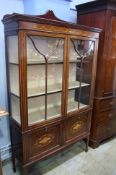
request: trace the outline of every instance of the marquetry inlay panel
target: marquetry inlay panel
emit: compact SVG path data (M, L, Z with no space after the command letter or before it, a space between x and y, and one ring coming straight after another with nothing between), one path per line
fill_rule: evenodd
M77 117L75 116L74 118L73 116L69 118L65 124L65 129L66 127L65 132L66 130L65 135L65 141L67 142L71 140L69 139L74 139L75 137L79 137L80 133L83 134L86 132L90 131L89 130L88 127L89 129L89 113L86 113L85 115Z
M29 136L30 144L30 156L32 157L37 155L38 154L43 154L44 152L48 152L53 149L57 147L60 147L61 142L60 139L60 133L59 135L60 131L59 132L60 128L60 125L56 125L52 127L41 128L43 129L39 130L38 129Z
M75 123L71 126L70 130L72 133L76 133L77 132L82 128L83 124L83 122L81 121L79 121Z
M56 136L50 133L42 135L39 139L37 139L35 144L39 147L41 148L42 147L48 146L50 144L54 141L55 137Z
M95 34L94 32L84 31L82 33L82 30L78 29L79 30L75 29L64 27L57 26L44 24L45 25L41 24L26 22L20 22L20 26L19 29L24 29L33 30L37 31L39 27L39 31L44 31L45 33L45 31L49 33L50 33L54 31L54 33L64 34L75 35L80 35L84 36L84 37L89 35L89 37L94 37L98 38L98 34L97 33Z

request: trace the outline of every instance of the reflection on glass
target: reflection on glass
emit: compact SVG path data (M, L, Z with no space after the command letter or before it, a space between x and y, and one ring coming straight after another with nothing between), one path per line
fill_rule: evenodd
M31 97L28 101L29 104L31 100L34 105L32 105L28 104L28 110L29 124L35 123L37 121L47 120L48 118L58 116L61 112L61 104L62 84L63 63L64 47L64 39L60 38L56 38L39 36L27 36L27 65L28 63L27 71L28 69L27 77L28 93L28 97ZM39 113L36 112L35 117L32 116L34 115L30 115L30 108L33 109L36 105L36 111ZM43 111L39 110L40 105L43 110ZM40 103L42 97L42 103L41 105ZM31 98L36 96L36 98L31 99ZM39 99L35 101L35 99ZM56 103L57 101L58 99L58 103Z
M9 62L12 63L17 63L18 65L18 36L16 35L14 36L8 36L7 39L7 49L8 47L7 51L8 49L8 54Z
M89 100L91 85L92 72L92 68L94 49L94 43L93 41L83 40L71 39L70 44L70 49L69 68L69 81L68 90L69 88L68 97L68 111L71 111L76 109L80 109L88 105L89 105Z
M19 98L18 98L13 95L11 95L11 115L18 123L22 123L20 121L20 107Z

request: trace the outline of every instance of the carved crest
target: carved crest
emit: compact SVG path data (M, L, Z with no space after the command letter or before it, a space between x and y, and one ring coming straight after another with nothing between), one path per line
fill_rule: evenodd
M48 10L45 14L36 16L36 17L41 18L49 19L57 21L61 21L64 22L64 21L56 17L53 11L52 10Z
M34 19L40 20L44 19L51 20L58 22L66 22L62 20L58 18L57 18L52 10L48 10L45 14L41 15L25 15L16 13L8 14L4 16L2 21L4 22L11 18L23 19L24 21L24 19L27 20L27 19L30 20L28 19L32 20L30 19L36 20Z

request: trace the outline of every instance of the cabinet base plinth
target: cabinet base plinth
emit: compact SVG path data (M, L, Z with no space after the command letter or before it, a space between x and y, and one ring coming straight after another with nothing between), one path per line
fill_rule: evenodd
M29 173L29 166L23 166L23 175L28 175Z
M90 140L89 142L89 146L94 149L96 149L98 146L99 148L100 142L101 141Z

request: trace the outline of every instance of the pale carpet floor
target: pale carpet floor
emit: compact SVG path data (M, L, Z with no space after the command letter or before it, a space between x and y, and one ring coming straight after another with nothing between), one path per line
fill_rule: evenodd
M35 164L31 169L29 175L116 175L116 138L115 138L102 145L99 148L95 149L89 148L89 149L88 153L84 152L83 147L84 149L84 145L83 142L78 143L74 145L68 149L48 159ZM9 162L4 163L3 170L3 175L21 175L22 173L20 172L18 166L17 168L17 172L13 174L12 167L10 160Z

